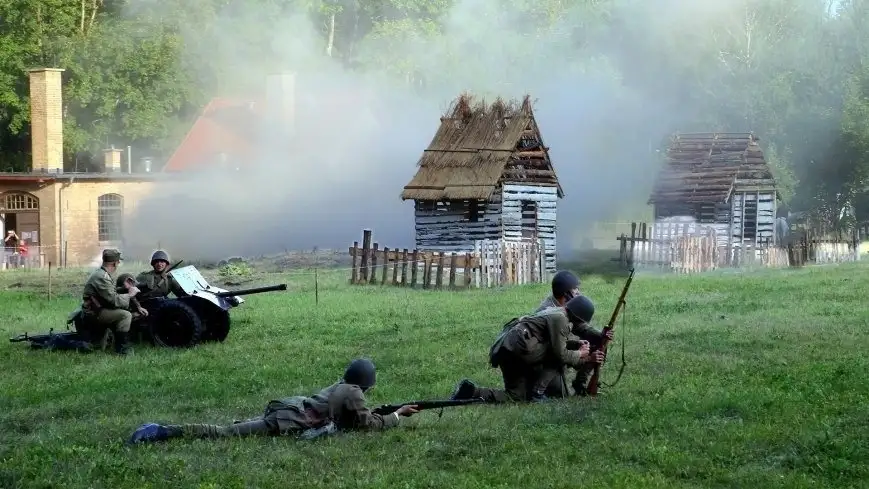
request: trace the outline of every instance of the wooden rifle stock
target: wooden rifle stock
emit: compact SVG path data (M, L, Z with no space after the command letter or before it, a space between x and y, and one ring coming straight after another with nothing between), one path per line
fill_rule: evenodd
M618 316L624 305L626 296L634 276L634 268L631 268L629 276L624 286L615 308L607 325L602 332L602 338L600 350L603 352L605 359L609 341L606 337L606 333L613 330ZM589 396L596 396L598 392L601 364L596 364L586 390Z

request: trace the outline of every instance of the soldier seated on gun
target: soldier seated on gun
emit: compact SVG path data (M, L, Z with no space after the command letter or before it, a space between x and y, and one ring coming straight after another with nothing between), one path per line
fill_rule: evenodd
M569 271L564 270L556 273L551 282L552 294L543 301L535 312L539 312L550 307L562 307L568 301L575 297L580 296L580 279ZM613 337L612 331L607 331L605 335L602 331L597 331L588 325L594 313L594 305L588 300L584 306L588 309L583 315L587 320L572 323L571 331L568 340L571 349L576 349L579 341L583 340L589 343L592 350L599 349L605 336L611 341ZM587 364L582 368L578 370L572 386L576 395L585 395L585 388L594 364ZM546 391L548 396L559 397L565 396L563 374L559 373L554 379Z
M84 321L92 324L109 328L113 331L115 340L115 351L120 354L125 354L129 353L128 336L132 320L132 313L128 310L130 306L130 300L138 294L139 290L133 283L127 282L127 293L118 293L112 275L116 272L122 258L120 252L115 249L107 249L102 252L102 266L89 276L84 286L83 295L82 312Z
M537 402L549 400L544 392L565 365L579 369L587 364L601 363L603 359L603 352L590 353L588 343L583 341L578 346L578 350L568 350L567 341L571 322L581 321L586 313L586 297L580 296L569 300L563 307L549 308L535 314L519 318L501 334L490 349L490 362L493 367L500 367L503 376L504 390L478 387L468 379L463 379L457 386L451 399L462 399L481 397L491 403L530 401Z
M288 435L299 434L306 438L342 430L382 430L398 426L402 416L407 417L417 413L417 406L407 405L388 415L383 416L371 412L365 405L366 401L363 393L375 385L376 371L374 364L369 359L356 359L349 364L342 379L311 397L295 396L268 402L263 415L229 425L194 424L164 425L150 423L142 425L132 435L128 443L160 441L178 437L197 438L210 438L255 435Z
M171 291L177 298L186 295L183 289L173 277L167 275L166 271L170 265L170 258L167 252L162 250L158 250L152 254L150 263L153 269L140 273L136 278L137 283L147 290L140 295L140 299L144 299L158 297L167 297Z

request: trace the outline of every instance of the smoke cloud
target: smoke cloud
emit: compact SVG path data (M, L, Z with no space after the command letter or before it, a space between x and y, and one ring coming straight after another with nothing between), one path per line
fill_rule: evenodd
M695 46L682 44L694 26L708 24L733 8L733 2L649 1L590 2L581 9L557 10L561 2L537 2L536 14L561 18L543 33L507 2L464 0L453 4L443 22L442 34L428 38L399 20L390 25L392 36L372 36L355 48L361 56L388 58L387 71L364 73L343 68L337 60L327 57L324 37L305 14L266 11L253 3L219 12L222 27L210 37L195 29L185 34L186 58L219 64L224 78L249 89L252 100L264 98L267 74L286 70L295 73L294 137L287 136L265 122L248 128L257 149L255 161L244 161L235 169L201 172L161 184L158 192L140 201L128 224L131 253L147 255L158 242L176 257L210 259L277 252L287 249L343 248L361 237L361 228L372 228L380 246L414 247L413 203L400 201L399 193L416 171L416 163L434 134L447 105L464 90L491 100L496 96L519 99L528 92L535 101L535 114L566 196L559 204L559 253L567 252L580 244L572 238L586 226L644 206L657 168L657 148L674 129L709 131L717 128L689 123L702 119L698 104L685 94L670 66L655 65L663 53L681 52L689 60ZM154 0L131 3L130 16L168 9L168 4ZM251 31L270 41L267 47L250 41Z

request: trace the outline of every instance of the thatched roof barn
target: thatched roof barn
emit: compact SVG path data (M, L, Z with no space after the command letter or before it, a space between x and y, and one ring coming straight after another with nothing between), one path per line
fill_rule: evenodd
M521 101L497 98L490 104L463 93L454 100L442 118L439 128L417 163L417 172L401 193L402 200L415 200L417 245L421 249L461 250L472 248L476 239L546 239L546 247L551 247L552 267L554 263L556 201L564 195L534 116L530 96L526 95Z
M713 224L722 229L719 235L730 236L730 243L756 242L773 238L776 206L779 198L776 181L755 135L751 133L691 133L673 135L666 156L666 161L658 176L648 202L654 206L656 219L682 216L691 217L701 223Z
M489 199L498 184L506 178L512 181L531 181L553 185L558 188L558 196L563 198L563 193L536 125L529 96L525 96L522 101L505 101L499 97L489 106L484 100L476 101L467 93L456 98L442 118L439 128L418 162L419 170L400 195L402 199L424 200ZM505 172L510 162L515 162L517 167Z

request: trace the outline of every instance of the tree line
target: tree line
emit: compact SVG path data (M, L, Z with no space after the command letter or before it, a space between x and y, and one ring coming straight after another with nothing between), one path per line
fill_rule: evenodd
M64 67L65 164L81 170L94 167L106 145L131 146L160 160L172 152L205 103L214 95L246 92L260 82L262 72L238 69L239 62L255 59L261 68L291 57L310 65L321 58L352 72L377 74L425 90L440 86L446 93L469 80L488 80L490 89L515 84L517 73L532 73L539 79L554 67L575 77L593 76L654 106L657 112L679 115L663 119L661 134L689 126L706 131L756 132L764 143L765 151L793 209L818 209L834 221L849 202L862 214L869 206L865 193L869 177L869 52L869 0L731 0L711 2L614 0L303 0L0 0L0 166L3 171L25 171L29 166L29 89L26 70L35 66ZM496 56L503 70L486 61Z

